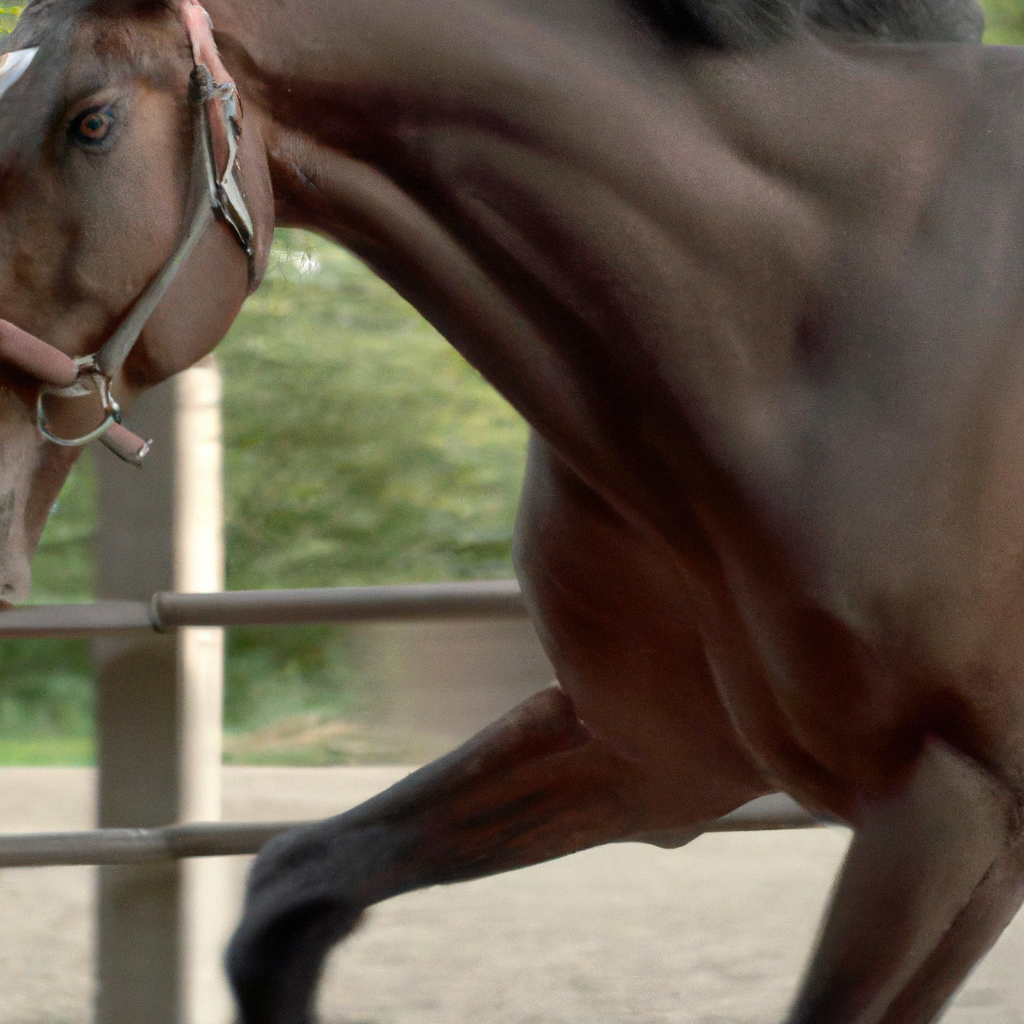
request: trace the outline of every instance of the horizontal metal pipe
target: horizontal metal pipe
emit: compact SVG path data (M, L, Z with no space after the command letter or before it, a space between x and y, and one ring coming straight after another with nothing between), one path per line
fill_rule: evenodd
M524 618L527 613L517 581L511 580L430 584L285 590L233 591L191 594L168 592L156 593L150 601L100 601L92 604L29 606L0 611L0 640L54 636L68 638L116 634L139 630L163 630L189 626L228 626L290 624L309 622L364 622L373 621L478 618Z
M215 823L188 824L149 829L104 829L88 831L0 835L0 868L81 865L151 863L183 858L254 854L272 837L305 822L245 823ZM725 832L807 828L822 824L789 798L781 794L773 794L753 802L705 826L707 832Z
M0 835L0 868L46 866L151 863L190 857L222 856L256 853L270 838L303 822L251 823L211 823L207 822L147 829L116 828L65 832L9 834Z
M149 602L135 601L103 601L90 604L24 606L0 612L0 638L12 639L54 637L71 638L116 634L143 629L153 630Z
M525 617L526 611L518 583L514 580L334 588L298 590L231 591L203 594L158 593L153 600L153 620L158 628L206 625L242 625L386 620L441 619L472 617Z

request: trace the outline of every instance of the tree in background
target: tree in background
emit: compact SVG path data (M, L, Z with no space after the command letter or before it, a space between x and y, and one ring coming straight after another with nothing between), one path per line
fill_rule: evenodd
M281 231L266 279L218 350L224 381L228 588L324 586L511 576L510 539L523 467L526 429L518 415L402 300L347 253L304 232ZM239 730L303 711L351 715L373 698L345 629L319 626L289 628L232 630L228 642L226 721Z

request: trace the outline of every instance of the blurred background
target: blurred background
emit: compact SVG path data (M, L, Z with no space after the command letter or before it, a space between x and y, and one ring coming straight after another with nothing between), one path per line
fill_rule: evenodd
M519 416L406 304L346 252L306 232L278 231L267 277L215 354L224 384L226 588L312 587L512 577L510 541L523 466L526 429ZM226 640L225 757L234 763L287 764L409 763L435 753L414 730L394 726L393 691L410 655L431 645L430 626L311 626L231 629ZM89 641L0 641L0 764L90 764L93 757L93 684ZM59 498L34 560L33 602L88 601L94 599L95 460L109 455L86 449Z

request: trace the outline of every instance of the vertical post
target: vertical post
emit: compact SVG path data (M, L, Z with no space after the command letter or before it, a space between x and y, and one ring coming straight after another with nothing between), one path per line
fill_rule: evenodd
M177 462L175 508L175 589L185 592L210 592L224 589L223 498L223 458L221 420L221 377L212 357L177 377ZM179 774L181 791L179 821L220 819L224 665L224 630L217 628L191 628L178 631L178 673L181 704ZM232 925L227 862L222 859L187 860L181 865L183 889L181 901L181 1017L186 1024L230 1024L234 1009L221 964Z
M219 630L190 630L168 635L97 640L94 645L98 687L97 712L98 801L100 827L149 827L200 817L219 818L220 731L223 645ZM155 591L179 587L219 589L222 573L218 382L213 364L194 368L147 394L132 412L132 427L156 440L144 470L137 471L97 452L99 492L97 549L98 591L100 597L146 599ZM210 933L196 907L219 908L220 893L198 893L203 886L217 888L215 873L173 864L103 867L98 874L96 1024L222 1024L231 1018L225 995L200 970L192 950L220 961L213 949L225 926L216 920ZM200 1003L210 1011L194 1017Z
M177 642L173 635L98 639L93 646L97 678L98 823L100 827L148 827L175 821L179 814ZM97 979L96 1024L177 1024L180 977L178 916L180 880L177 864L100 868L98 880L96 963ZM174 588L173 511L175 446L174 383L168 383L146 394L133 411L132 425L156 441L144 469L136 471L102 450L96 451L98 487L97 592L101 598L144 599L157 590Z

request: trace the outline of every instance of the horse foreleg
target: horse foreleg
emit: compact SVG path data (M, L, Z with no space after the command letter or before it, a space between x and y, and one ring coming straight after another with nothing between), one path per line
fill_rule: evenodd
M427 886L470 879L531 864L644 832L645 821L636 798L639 770L589 733L577 718L570 700L558 689L542 691L451 754L431 764L351 812L277 837L259 855L250 874L244 916L230 947L226 963L244 1024L303 1024L311 1018L313 996L326 954L331 945L353 929L365 907L400 893ZM679 844L691 836L677 834Z
M895 796L868 810L859 820L825 920L819 943L789 1019L792 1024L924 1024L940 1010L980 956L992 945L1021 903L1023 858L1016 804L1006 786L975 762L937 740L927 743L910 779Z

